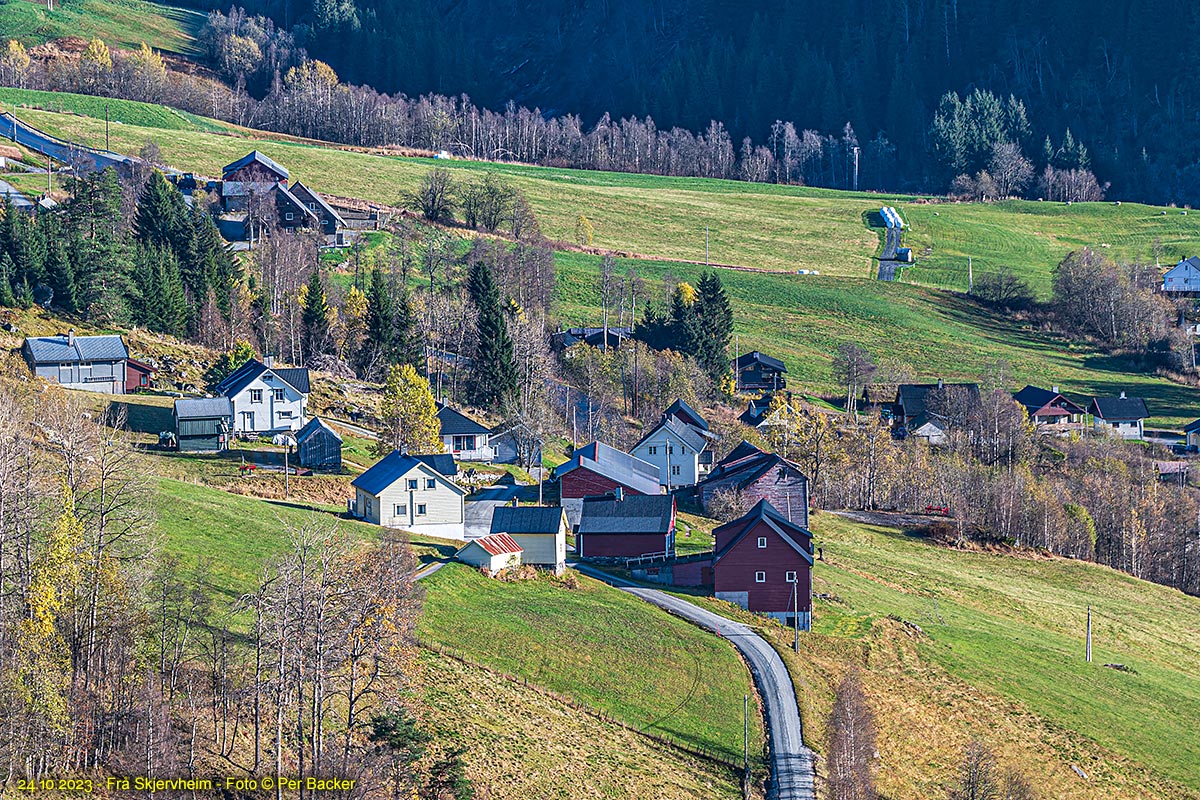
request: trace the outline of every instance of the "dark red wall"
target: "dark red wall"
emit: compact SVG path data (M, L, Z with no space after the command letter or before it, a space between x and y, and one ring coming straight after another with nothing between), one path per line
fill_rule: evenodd
M606 477L597 474L583 467L578 467L563 475L560 482L561 498L579 498L604 495L619 487L623 488L627 494L638 495L644 494L628 488Z
M784 612L792 610L792 584L785 580L786 572L796 570L798 581L797 592L800 611L810 611L811 568L801 554L797 552L765 522L760 522L714 565L714 592L748 592L748 611ZM755 571L765 571L766 583L755 583ZM757 546L758 537L767 537L767 547L762 549ZM796 542L802 546L811 546L806 539Z
M583 541L581 555L585 557L621 557L632 558L646 554L666 551L669 544L669 535L656 534L652 535L640 534L591 534L582 536Z

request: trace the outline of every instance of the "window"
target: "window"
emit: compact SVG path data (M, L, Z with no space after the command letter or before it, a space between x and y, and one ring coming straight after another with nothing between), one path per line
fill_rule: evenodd
M310 202L307 205L309 209L315 211L315 204Z
M759 549L765 549L767 546L767 537L758 537L757 541L757 545Z
M293 412L290 410L281 410L277 412L280 419L291 419L293 416Z
M791 583L797 583L797 573L794 571L789 571L785 573L785 578L786 582Z
M273 392L273 398L275 402L282 402L285 400L284 391L282 388L276 388L272 390Z
M648 447L648 454L652 456L657 455L657 446L652 446Z
M365 509L364 516L370 517L372 514L372 500L368 498L365 501Z
M407 482L407 486L408 490L413 491L418 489L418 479L409 479Z
M418 504L416 507L416 516L422 516L426 515L427 511L427 504Z
M398 504L394 506L394 516L403 516L407 514L407 506L404 504Z
M294 217L293 212L286 212L285 215L285 220L291 221Z
M260 403L263 401L262 390L260 389L250 389L250 403Z
M452 449L457 452L467 450L475 450L476 438L474 435L457 435L452 437Z
M681 446L681 455L687 455L687 453L686 446Z
M766 583L765 571L756 571L755 574L755 583Z
M673 445L668 445L667 450L667 454L670 455L674 454L674 449Z
M425 488L428 490L435 490L437 487L437 483L436 479L432 478L427 478L425 482Z
M681 469L680 465L671 465L671 476L677 476L681 475Z

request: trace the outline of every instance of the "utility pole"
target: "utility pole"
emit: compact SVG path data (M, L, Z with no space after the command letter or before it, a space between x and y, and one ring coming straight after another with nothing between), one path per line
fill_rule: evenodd
M735 333L735 357L734 362L735 384L735 394L740 392L740 372L737 367L737 363L740 357L739 335Z
M856 145L853 148L853 162L854 166L853 177L853 190L858 192L859 184L859 161L860 147Z
M748 755L748 695L744 695L743 719L744 725L744 761L743 770L744 778L748 776L749 772Z
M1089 605L1087 609L1087 622L1086 645L1086 662L1091 664L1092 658L1092 633L1091 610Z
M799 624L798 595L798 570L794 573L793 586L793 608L794 614L793 618L794 626L794 652L799 653L799 633L800 629Z
M968 276L969 292L973 291L973 266L972 257L968 255Z
M105 120L106 150L111 152L110 141L109 111L109 105L106 101L105 106Z
M288 459L290 450L290 445L285 445L284 460L285 490L285 499L288 499L290 488L290 472Z
M52 169L51 160L50 156L47 156L47 194L51 193L52 187Z
M710 257L709 255L710 251L709 244L709 226L706 226L705 230L706 238L705 246L706 248L706 267L710 267Z

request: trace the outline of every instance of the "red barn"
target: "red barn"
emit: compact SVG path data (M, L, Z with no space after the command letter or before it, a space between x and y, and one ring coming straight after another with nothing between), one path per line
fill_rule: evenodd
M714 529L713 579L715 596L755 612L792 624L798 610L800 626L809 630L811 610L811 571L813 564L812 534L805 528L790 521L765 500L760 500L747 515Z
M570 460L555 470L555 477L559 480L561 504L573 529L579 528L583 498L605 495L620 488L626 497L641 495L660 495L662 491L658 467L600 442L594 442L574 450Z
M610 496L583 498L582 512L576 540L577 553L582 557L597 558L633 558L649 555L673 556L675 551L676 505L674 495L628 496L619 488Z
M747 505L765 499L781 512L786 519L802 528L807 527L809 497L807 479L798 465L776 454L766 452L744 441L716 464L709 475L697 485L697 497L706 508L718 491L732 492L741 496Z

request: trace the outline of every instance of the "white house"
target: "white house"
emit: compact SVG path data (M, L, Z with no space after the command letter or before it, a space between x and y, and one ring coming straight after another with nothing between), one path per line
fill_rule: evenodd
M309 373L306 368L275 368L269 356L265 363L252 358L214 387L214 394L230 398L234 412L234 434L263 435L295 431L303 427L306 420L308 396L310 390Z
M693 486L710 472L712 464L711 454L708 450L709 438L703 431L682 421L677 416L666 416L629 450L632 455L657 467L661 484L670 490L678 487Z
M1200 294L1200 257L1193 256L1181 260L1163 275L1162 291L1167 294L1181 295Z
M456 553L456 558L465 563L487 570L491 576L506 568L521 566L523 552L521 546L508 535L501 533L488 535L471 541Z
M1087 410L1093 417L1095 431L1111 433L1125 439L1142 440L1144 432L1144 420L1149 416L1145 401L1141 398L1130 398L1123 391L1118 398L1092 398Z
M350 510L352 515L378 525L397 528L424 535L461 540L465 534L465 491L451 481L434 466L438 457L406 455L394 450L352 482L355 491Z
M490 462L494 459L495 449L489 445L490 429L443 403L439 403L437 413L440 430L439 435L447 452L452 454L458 461Z

